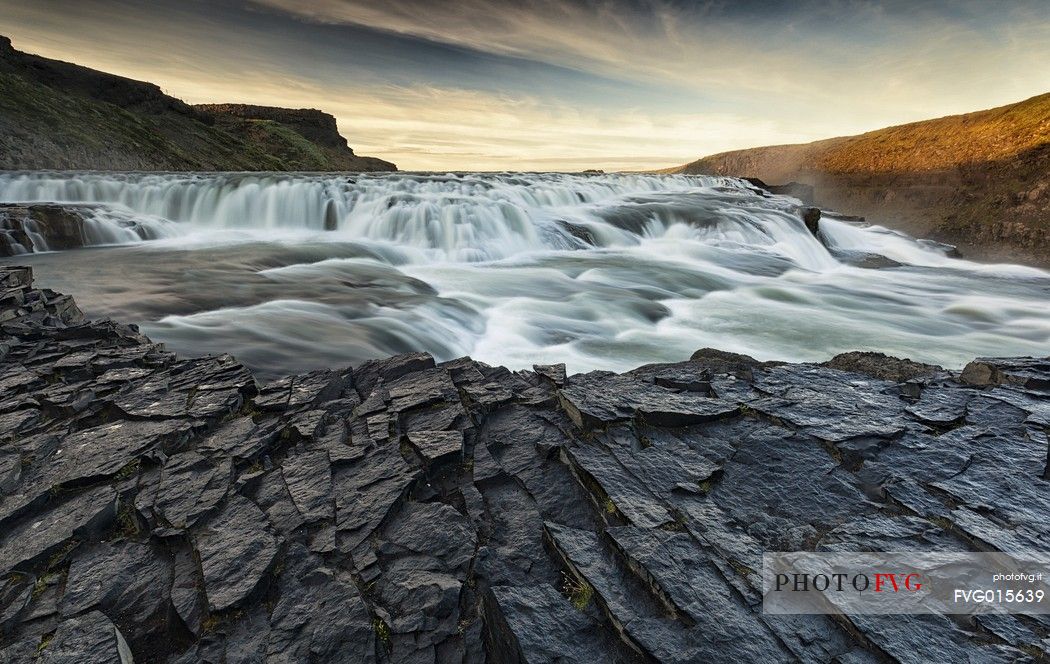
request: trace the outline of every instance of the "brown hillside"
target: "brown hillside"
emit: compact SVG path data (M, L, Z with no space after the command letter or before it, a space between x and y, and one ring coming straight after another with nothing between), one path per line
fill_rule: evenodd
M967 256L1050 265L1050 93L1020 102L989 110L890 127L855 136L829 139L808 144L773 146L715 154L670 171L674 172L717 174L760 178L769 182L800 181L814 186L817 204L867 216L869 220L957 244Z

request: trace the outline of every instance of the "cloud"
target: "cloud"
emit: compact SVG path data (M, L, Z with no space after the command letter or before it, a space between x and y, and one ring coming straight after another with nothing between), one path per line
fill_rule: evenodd
M335 114L356 152L384 157L410 169L650 168L667 166L726 149L819 139L930 117L987 108L1050 90L1050 22L1043 2L1016 1L1011 3L836 0L674 2L670 0L454 0L392 0L382 3L347 0L217 0L209 2L110 0L0 0L0 32L13 36L17 47L154 82L191 102L231 101L324 109Z
M836 0L780 2L672 2L668 0L518 0L510 3L485 0L394 0L378 3L367 0L251 0L256 4L319 22L352 24L494 54L527 59L611 77L661 83L689 91L749 103L778 96L794 102L855 104L865 97L908 114L960 111L1036 94L1050 87L1050 19L1044 0L990 3L979 0L958 0L951 2Z
M325 96L324 109L336 115L340 129L358 153L379 156L412 170L577 170L587 168L614 170L641 170L666 167L695 159L697 143L716 151L775 142L815 140L821 133L785 127L773 119L763 120L727 113L652 114L642 111L621 111L556 104L540 99L425 86L409 87L391 86L344 90L338 95L307 85L256 81L250 88L232 89L226 81L193 79L192 102L220 98L236 102L309 106Z

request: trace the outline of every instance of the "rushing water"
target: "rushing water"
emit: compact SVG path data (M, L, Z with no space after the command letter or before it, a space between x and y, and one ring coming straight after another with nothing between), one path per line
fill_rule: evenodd
M766 195L733 178L558 174L387 175L110 174L110 173L0 173L0 202L57 201L101 204L93 209L90 239L106 246L12 258L33 265L41 284L74 294L87 313L138 322L155 339L182 353L231 352L267 376L423 349L443 360L465 355L519 369L536 363L566 362L571 372L591 369L623 370L648 362L686 360L693 350L707 345L768 359L823 360L842 350L873 349L957 368L976 355L1050 354L1050 272L1010 265L983 265L947 257L942 247L879 228L826 218L819 222L825 244L813 237L795 212L798 200ZM891 266L877 269L858 267L858 261ZM891 260L873 263L868 253Z

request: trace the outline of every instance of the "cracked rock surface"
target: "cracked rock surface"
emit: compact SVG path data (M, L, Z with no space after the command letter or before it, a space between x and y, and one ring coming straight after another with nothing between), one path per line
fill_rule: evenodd
M1050 358L980 358L961 372L849 353L826 365L766 363L706 349L685 362L568 376L559 364L517 373L464 358L442 363L420 353L284 378L262 386L229 355L181 360L124 324L85 320L69 297L34 287L28 268L0 267L0 662L458 662L1023 662L1050 658L1050 620L1045 616L991 616L952 619L936 616L782 616L761 614L761 553L766 550L1050 550Z

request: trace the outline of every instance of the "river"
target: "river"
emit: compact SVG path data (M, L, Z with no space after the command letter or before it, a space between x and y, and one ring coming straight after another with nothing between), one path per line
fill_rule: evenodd
M882 228L825 216L820 222L821 241L808 231L797 212L798 200L764 193L733 178L642 175L490 174L149 174L0 172L0 202L53 201L97 204L88 231L93 247L61 252L41 251L4 260L33 266L40 284L75 296L85 313L137 323L150 337L185 355L231 352L265 378L411 351L428 351L441 361L464 355L513 368L564 361L571 372L599 369L623 371L648 362L683 360L705 345L766 359L823 360L847 350L873 350L956 368L979 355L1050 354L1050 272L1013 265L985 265L947 256L944 247Z

